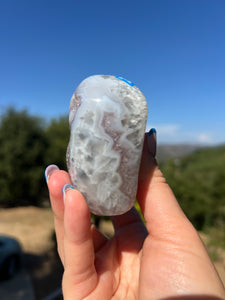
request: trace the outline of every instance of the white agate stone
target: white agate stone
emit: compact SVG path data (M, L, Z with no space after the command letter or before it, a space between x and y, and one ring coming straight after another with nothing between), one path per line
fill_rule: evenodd
M122 214L129 210L134 204L137 190L137 183L147 117L148 113L146 99L140 90L130 82L122 78L113 76L95 75L87 78L80 84L71 98L69 118L70 128L70 140L67 151L67 164L72 183L84 196L91 211L96 214L109 216Z

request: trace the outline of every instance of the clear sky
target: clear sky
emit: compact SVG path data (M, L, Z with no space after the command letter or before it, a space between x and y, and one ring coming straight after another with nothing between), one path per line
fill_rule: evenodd
M149 114L147 128L154 127L158 130L158 143L203 143L216 144L225 142L225 0L116 0L112 1L100 0L59 1L55 0L6 0L0 2L0 110L3 111L9 104L20 110L25 108L32 114L37 114L48 119L67 114L71 97L78 84L89 75L104 74L119 75L132 81L142 90L148 100Z

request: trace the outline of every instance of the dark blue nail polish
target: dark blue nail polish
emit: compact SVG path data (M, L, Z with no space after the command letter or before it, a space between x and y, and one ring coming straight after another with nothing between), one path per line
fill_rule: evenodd
M156 134L156 130L157 129L153 128L149 131L148 135L151 136L152 134Z

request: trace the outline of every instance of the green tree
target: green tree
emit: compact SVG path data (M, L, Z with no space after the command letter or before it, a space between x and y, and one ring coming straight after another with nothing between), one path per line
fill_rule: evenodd
M224 183L225 177L225 149L224 145L219 147L211 148L200 150L188 156L179 159L172 159L164 165L163 170L169 184L172 188L181 206L186 214L198 230L205 230L207 227L216 226L224 227L225 223L225 187Z
M29 116L26 110L21 111L17 111L10 107L5 113L1 115L0 124L0 191L0 203L5 205L12 206L28 204L33 205L39 204L43 190L44 155L47 144L46 138L44 132L44 120L35 116Z
M69 128L68 118L67 116L63 116L57 119L52 119L49 125L46 129L45 133L48 141L48 147L46 150L45 157L45 161L46 165L52 164L56 164L61 169L66 169L66 156L67 146L69 142L69 137L70 133Z

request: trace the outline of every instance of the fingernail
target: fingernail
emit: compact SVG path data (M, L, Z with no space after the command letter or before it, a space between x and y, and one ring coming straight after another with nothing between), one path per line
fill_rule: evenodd
M157 129L153 128L149 131L148 136L148 140L147 138L148 145L148 149L152 156L155 158L156 154L156 130Z
M50 176L54 171L59 170L58 166L53 164L51 165L50 165L45 169L45 173L44 173L46 181L47 182Z
M62 191L63 195L64 198L65 196L66 191L68 191L70 189L74 189L74 187L70 184L65 184L63 187Z
M135 86L133 85L135 84L130 81L120 76L115 76L115 78L120 79L122 81L123 81L131 86Z
M156 134L156 129L155 128L151 128L148 134L150 137L152 134Z

